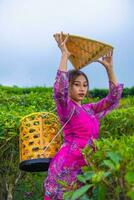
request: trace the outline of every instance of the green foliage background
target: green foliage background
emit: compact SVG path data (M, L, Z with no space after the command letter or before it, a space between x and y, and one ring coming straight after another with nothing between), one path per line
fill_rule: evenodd
M53 100L52 88L34 87L36 88L24 88L10 87L0 86L0 187L0 199L4 200L7 199L7 185L13 187L12 192L14 200L21 200L26 199L37 200L41 200L43 196L43 188L42 184L47 174L46 172L39 173L35 173L21 172L18 167L19 163L19 149L18 145L19 129L19 125L20 119L24 116L34 112L46 111L50 111L55 108L55 104ZM126 176L125 189L125 195L129 198L134 199L134 184L131 180L130 175L133 176L132 171L132 163L130 162L132 159L132 155L134 153L132 148L129 149L128 153L121 153L120 148L129 148L134 142L133 138L134 128L134 87L131 88L125 88L123 92L123 97L118 108L109 114L101 121L100 134L100 139L97 144L99 149L98 154L94 154L93 157L90 154L90 150L85 150L85 156L90 157L93 162L93 166L95 162L96 164L92 170L94 176L98 173L97 177L101 176L100 180L102 180L103 175L101 175L100 171L106 173L107 171L110 172L112 164L111 163L111 167L106 160L105 167L100 169L102 154L103 151L107 152L107 149L111 148L111 152L115 153L114 155L119 153L120 158L118 163L125 174L124 173L123 180ZM99 181L94 183L90 179L85 181L83 177L79 178L85 182L84 188L79 191L75 188L70 192L72 192L70 197L67 196L66 199L75 199L79 197L82 199L89 199L90 193L89 195L90 188L94 186L94 193L100 194L100 196L95 197L95 194L92 195L91 199L108 199L110 200L115 197L107 197L107 193L105 192L105 197L101 197L101 192L96 192L97 190L102 191L106 191L110 192L110 188L100 184L99 185ZM93 98L86 99L82 102L85 103L93 101L97 101L101 98L105 97L108 91L103 89L101 90L95 89L89 92ZM118 179L120 177L120 173L117 169L117 175L114 171L114 176L113 176L114 166L112 171L110 176ZM110 175L107 175L109 183L109 185L112 183L113 179L109 177ZM84 173L89 173L89 169L84 169ZM117 197L120 193L120 188L118 188L119 192L116 192ZM124 156L127 161L125 164L123 159ZM123 141L127 141L125 145ZM55 110L52 112L56 114ZM103 146L105 142L106 146Z

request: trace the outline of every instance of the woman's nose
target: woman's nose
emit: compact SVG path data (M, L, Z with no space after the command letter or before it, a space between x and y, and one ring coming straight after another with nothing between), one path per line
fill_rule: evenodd
M80 91L84 91L85 90L84 86L81 86L80 89Z

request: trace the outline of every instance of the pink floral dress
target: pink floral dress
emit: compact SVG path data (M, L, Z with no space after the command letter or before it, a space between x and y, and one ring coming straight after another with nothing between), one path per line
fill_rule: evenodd
M64 134L64 142L59 151L51 161L48 172L48 176L44 182L45 196L53 200L59 200L63 199L63 193L65 190L57 181L59 180L64 181L70 186L74 184L77 180L77 175L81 173L81 167L87 164L86 163L82 154L81 151L87 144L92 146L92 141L98 138L99 130L99 120L111 111L118 106L121 96L123 88L123 84L113 85L115 84L109 81L109 94L104 98L96 103L84 104L80 106L68 97L68 91L69 84L68 77L68 72L58 70L57 73L56 80L54 84L54 99L56 103L57 109L57 113L59 117L61 124L64 125L71 115L73 110L75 110L70 120L67 124L63 130Z

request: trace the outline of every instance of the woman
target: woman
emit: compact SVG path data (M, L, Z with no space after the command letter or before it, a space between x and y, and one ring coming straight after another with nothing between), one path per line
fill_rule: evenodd
M48 171L48 175L44 183L45 193L44 200L58 200L63 199L63 192L71 190L72 185L77 182L77 175L81 173L81 167L87 164L85 160L81 152L81 151L86 145L90 145L94 149L94 140L98 139L99 127L99 120L115 108L116 108L119 103L121 96L123 88L123 84L118 84L114 72L113 68L112 53L106 56L101 60L97 60L105 67L108 77L109 81L109 94L103 99L96 103L82 104L82 101L87 94L89 88L89 84L87 76L82 72L78 70L73 70L67 71L67 61L70 55L70 53L67 49L66 45L69 35L63 41L63 33L59 34L55 34L54 36L57 41L62 53L60 64L57 73L56 80L54 84L54 99L56 103L58 116L62 125L68 122L64 129L64 142L59 151L56 155L52 160ZM58 181L60 180L67 183L68 187L64 188Z

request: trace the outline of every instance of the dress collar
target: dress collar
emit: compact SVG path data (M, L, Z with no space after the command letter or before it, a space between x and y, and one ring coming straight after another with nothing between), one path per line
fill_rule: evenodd
M82 103L81 105L77 103L72 99L70 98L71 101L76 105L77 105L77 106L82 108Z

